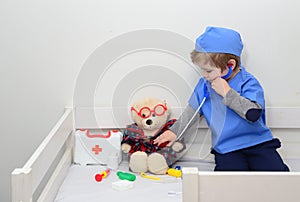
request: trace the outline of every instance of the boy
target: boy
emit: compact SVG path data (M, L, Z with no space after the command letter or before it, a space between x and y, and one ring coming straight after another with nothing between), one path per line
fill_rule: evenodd
M204 33L197 38L195 48L191 55L192 62L196 65L200 67L204 78L201 78L195 88L188 105L176 123L159 137L154 141L159 145L167 141L174 142L185 126L193 116L202 101L206 97L201 107L198 116L193 119L192 123L198 121L202 115L204 116L211 131L212 137L212 149L211 153L215 155L215 171L289 171L289 169L282 160L276 149L280 147L280 140L274 139L270 130L265 123L265 109L264 92L258 80L244 69L239 62L243 47L242 41L239 33L230 29L218 27L207 27Z

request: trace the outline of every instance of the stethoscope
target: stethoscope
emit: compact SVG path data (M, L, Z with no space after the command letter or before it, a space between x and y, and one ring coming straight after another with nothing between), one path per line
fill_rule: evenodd
M182 136L188 127L191 123L192 121L199 112L207 98L208 98L209 95L207 87L206 81L203 86L203 90L204 94L203 98L200 104L191 118L179 135L177 136L176 140L179 140ZM233 71L231 66L228 66L229 69L227 74L221 77L221 78L226 79L227 79L231 76L232 72Z

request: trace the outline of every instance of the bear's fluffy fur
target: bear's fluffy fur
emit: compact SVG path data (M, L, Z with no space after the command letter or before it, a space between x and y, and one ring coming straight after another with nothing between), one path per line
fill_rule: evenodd
M173 125L176 120L174 119L169 120L170 112L165 102L155 98L148 98L146 99L140 100L134 103L131 109L131 113L134 123L127 126L124 132L121 149L124 153L128 153L130 170L137 173L149 171L154 174L166 174L168 169L176 160L176 153L182 152L185 148L185 145L181 142L177 141L170 147L166 146L168 143L158 146L153 143L154 139L156 138L166 130ZM154 111L156 106L156 114ZM144 113L149 112L151 113Z

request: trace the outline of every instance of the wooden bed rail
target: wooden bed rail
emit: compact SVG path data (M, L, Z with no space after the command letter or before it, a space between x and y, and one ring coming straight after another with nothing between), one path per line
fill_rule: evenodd
M73 145L72 138L72 134L74 126L73 115L72 109L66 109L63 115L27 162L23 168L18 168L13 171L11 175L11 194L12 202L51 201L53 201L57 190L52 190L59 187L66 174L68 169L72 162L72 151ZM38 194L38 199L33 199L35 192L39 190L43 190ZM46 183L42 181L46 179ZM57 184L56 187L52 185ZM57 161L56 165L53 164ZM40 186L44 187L41 189Z
M216 202L220 201L225 202L264 202L268 201L277 202L281 202L285 201L292 202L298 202L300 198L299 188L300 178L300 172L198 172L198 168L182 168L183 174L183 202Z

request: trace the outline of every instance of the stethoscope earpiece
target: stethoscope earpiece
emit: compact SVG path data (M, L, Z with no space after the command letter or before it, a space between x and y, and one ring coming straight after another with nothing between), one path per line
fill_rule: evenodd
M228 66L229 69L227 74L221 77L221 78L226 79L227 79L231 76L233 69L232 71L232 66Z

